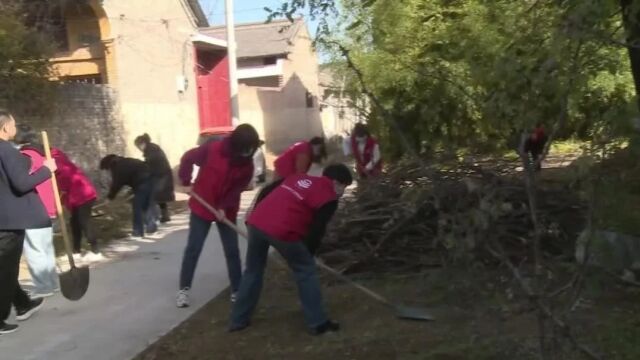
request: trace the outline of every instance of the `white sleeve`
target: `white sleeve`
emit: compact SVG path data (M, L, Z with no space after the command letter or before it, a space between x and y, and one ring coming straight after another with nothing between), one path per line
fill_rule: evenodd
M345 137L343 140L343 152L345 156L350 156L351 154L351 140L349 137Z
M377 164L381 159L380 148L378 144L377 143L374 147L372 157L372 162L373 164Z

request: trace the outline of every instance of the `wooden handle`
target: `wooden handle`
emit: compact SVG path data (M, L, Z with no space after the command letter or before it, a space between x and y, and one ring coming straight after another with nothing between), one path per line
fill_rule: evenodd
M246 239L248 239L248 234L243 230L226 218L225 214L216 209L199 196L199 195L192 191L190 195L210 212L215 215L218 220L223 222L226 225L230 227L240 235Z
M53 171L51 178L54 195L55 204L58 216L58 220L61 228L66 251L69 263L71 268L75 268L75 264L73 258L73 253L70 240L69 234L67 229L65 220L63 207L60 199L60 195L57 180L54 172ZM42 137L45 154L47 160L52 160L51 150L47 133L46 131L42 131Z
M319 258L315 258L315 261L318 266L343 281L355 287L367 295L388 306L393 306L391 302L381 295L355 282L331 267L323 263ZM230 221L222 214L198 195L192 191L191 196L209 211L214 214L217 218L230 227L243 237L248 240L248 234Z
M387 299L381 295L367 288L360 284L355 282L346 276L336 270L325 264L318 258L316 258L316 265L343 281L354 287L376 300L388 306L393 306L393 304Z

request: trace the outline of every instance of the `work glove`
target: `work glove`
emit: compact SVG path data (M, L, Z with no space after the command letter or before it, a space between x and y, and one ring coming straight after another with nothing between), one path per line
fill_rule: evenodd
M368 171L372 171L374 169L374 165L373 162L369 162L366 166L365 169Z

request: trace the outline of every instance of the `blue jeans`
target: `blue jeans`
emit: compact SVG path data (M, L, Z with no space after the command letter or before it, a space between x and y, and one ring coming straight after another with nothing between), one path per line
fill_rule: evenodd
M132 202L133 212L133 236L143 236L145 232L145 225L147 233L153 233L157 231L157 226L150 210L153 202L152 197L153 183L150 179L138 185L134 190L134 197Z
M58 288L58 276L56 270L55 254L53 244L53 236L52 227L40 229L27 229L24 244L24 253L35 289L35 293L39 294L50 293Z
M192 213L190 217L189 232L187 245L184 252L180 277L180 289L191 288L193 279L199 258L205 242L210 230L212 222L203 219ZM222 223L216 223L219 233L225 255L228 274L231 285L232 292L237 292L239 288L242 275L240 253L238 243L238 234L230 227Z
M277 240L270 237L256 228L249 226L249 241L246 259L246 266L236 301L233 307L231 317L231 327L241 327L249 324L251 316L258 302L263 284L263 278L268 256L269 247L272 246L283 256L292 272L298 289L298 293L302 307L305 320L309 327L314 328L324 323L328 320L323 304L322 296L314 259L302 242L286 242Z

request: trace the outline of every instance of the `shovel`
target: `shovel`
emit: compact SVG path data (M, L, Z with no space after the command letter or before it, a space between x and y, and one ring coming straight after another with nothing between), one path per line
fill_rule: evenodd
M64 213L60 198L59 190L55 174L52 174L52 182L56 208L64 241L66 254L71 268L66 272L59 274L60 285L63 296L69 300L76 301L82 298L88 290L89 282L89 268L85 266L80 268L76 267L73 257L70 240L64 217ZM42 138L46 157L48 160L52 159L48 136L46 131L42 131Z
M401 319L421 321L432 321L436 319L425 309L414 307L410 307L393 303L381 295L366 287L355 282L339 272L325 264L320 260L316 258L316 264L321 268L345 283L354 287L370 297L392 309L397 317ZM198 194L191 192L191 196L209 211L225 224L233 229L241 236L248 240L248 234L226 218L223 213L221 213L199 196Z

